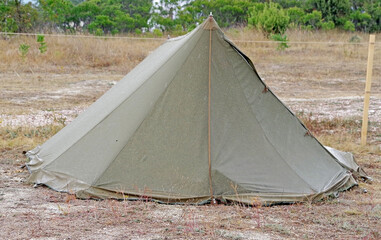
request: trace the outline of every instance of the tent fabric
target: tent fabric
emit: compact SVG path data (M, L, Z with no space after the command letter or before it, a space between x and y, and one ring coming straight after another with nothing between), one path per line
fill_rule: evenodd
M42 145L28 152L30 177L29 182L46 185L56 190L73 193L82 198L106 198L133 199L144 197L167 203L204 203L213 197L225 201L237 201L250 204L258 200L266 204L275 203L318 200L325 196L344 190L356 184L351 171L360 173L359 167L354 161L346 160L345 153L332 149L327 149L316 140L299 120L268 88L260 78L249 58L227 39L212 17L187 35L169 40L152 53L118 83L71 123ZM209 150L211 157L211 183L210 187L208 158ZM210 151L208 147L208 119L210 119ZM208 84L209 64L211 80L210 89ZM210 116L207 108L210 100Z

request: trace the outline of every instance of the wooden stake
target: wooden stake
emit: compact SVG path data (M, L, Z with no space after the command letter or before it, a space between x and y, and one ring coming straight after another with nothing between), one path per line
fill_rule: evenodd
M369 105L371 89L371 84L373 65L374 48L375 42L375 34L371 34L369 40L368 58L367 69L366 82L364 100L363 118L362 122L361 141L361 146L365 146L366 144L367 137L368 121L368 117Z

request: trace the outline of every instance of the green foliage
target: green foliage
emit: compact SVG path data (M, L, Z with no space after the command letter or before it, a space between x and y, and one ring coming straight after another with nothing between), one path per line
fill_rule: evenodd
M99 28L95 29L96 30L92 33L96 36L103 36L104 34L103 30L100 28Z
M255 4L251 10L249 19L248 20L249 24L256 27L264 32L268 37L271 34L278 34L283 35L289 25L290 19L285 10L282 9L279 5L274 3L264 4Z
M359 11L361 10L356 10L350 14L350 18L354 25L356 30L360 30L362 29L365 31L369 30L371 23L372 18L371 15L365 12Z
M101 33L98 29L102 30L103 34L115 34L121 32L133 32L137 28L141 28L148 27L147 22L150 16L150 10L152 6L152 1L148 0L109 0L105 1L95 0L76 1L68 0L39 0L41 8L43 9L44 16L44 20L49 23L53 27L57 27L65 31L68 30L75 31L85 29L96 35Z
M289 48L288 44L287 44L289 40L287 39L287 35L276 34L272 34L271 37L272 40L279 42L278 47L277 45L277 50L283 51L284 50L287 48Z
M159 29L155 29L154 28L153 33L156 37L162 37L163 35L162 31Z
M304 10L300 8L296 7L292 7L292 8L287 9L287 13L290 19L290 23L294 25L292 26L299 26L303 24L303 21L305 14Z
M26 56L27 55L29 51L30 45L23 43L24 44L20 44L19 49L19 51L23 60L25 60Z
M177 21L173 26L180 24L183 26L184 30L188 30L194 27L194 24L200 23L209 16L211 11L213 15L218 24L222 27L226 27L246 25L248 16L249 10L255 3L255 1L245 0L198 0L188 1L177 1L181 4L178 13L178 18L173 20Z
M318 29L321 25L322 17L322 13L319 11L313 10L315 11L311 11L313 12L305 15L303 20L305 25L307 28L308 29Z
M39 45L39 50L41 54L45 53L47 50L47 46L45 40L45 36L43 35L37 35L37 43L39 43L40 47Z
M353 32L355 31L355 27L354 23L353 23L350 21L346 21L343 27L344 30Z
M33 7L31 3L24 4L19 0L6 0L8 1L0 0L0 31L7 32L27 32L31 31L36 23L38 18L38 14L37 9Z
M42 10L43 15L43 19L51 28L58 27L62 28L64 30L70 28L70 23L72 19L72 15L71 14L72 10L74 7L73 3L69 0L39 0L39 4Z
M331 30L335 28L335 25L333 21L329 21L327 22L322 22L321 24L321 28L324 30Z
M306 3L305 10L309 12L314 10L316 9L321 12L322 16L322 18L326 21L333 21L335 25L336 24L339 24L339 19L344 16L345 16L350 12L351 8L350 0L307 0Z
M267 35L284 33L288 26L309 29L331 29L336 27L352 31L381 32L381 0L376 0L265 0L134 0L37 0L30 2L19 0L0 0L0 31L7 32L32 32L36 30L45 30L57 32L89 32L95 34L112 34L134 32L138 29L145 32L150 28L160 28L162 32L169 31L176 35L189 31L207 18L210 12L221 27L229 27L250 25L260 29Z
M135 29L135 34L140 35L142 34L142 30L138 28Z

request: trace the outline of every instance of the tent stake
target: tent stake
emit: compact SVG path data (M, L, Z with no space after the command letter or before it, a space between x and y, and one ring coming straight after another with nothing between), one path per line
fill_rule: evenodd
M367 67L366 83L365 90L364 101L363 118L362 122L361 141L361 146L365 146L366 144L367 137L368 121L368 116L370 97L371 87L371 83L373 64L374 49L375 43L375 34L371 34L369 40L368 60Z

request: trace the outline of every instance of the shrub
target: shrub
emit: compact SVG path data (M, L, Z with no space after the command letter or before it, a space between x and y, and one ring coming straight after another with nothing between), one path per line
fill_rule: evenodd
M287 13L290 19L290 23L294 25L295 26L299 26L303 24L303 19L305 15L305 13L303 9L297 7L294 7L287 9Z
M142 30L138 28L135 29L135 34L137 35L141 35L142 34Z
M156 37L162 37L163 35L163 34L160 29L155 29L154 28L153 33Z
M94 31L94 35L97 36L103 36L104 34L103 30L100 28L98 28Z
M327 22L322 22L321 25L322 29L325 30L331 30L335 28L335 25L333 21L329 21Z
M318 29L321 25L322 15L323 14L319 11L314 10L313 12L305 15L303 20L305 25L306 25L308 29L308 26L312 26L309 28L314 29Z
M285 10L282 9L279 5L275 3L271 3L267 4L258 3L251 9L250 16L248 19L249 24L254 26L263 31L268 38L272 34L282 34L286 31L289 24L290 20Z
M347 31L354 32L355 30L355 25L350 21L346 21L343 27L343 29Z

